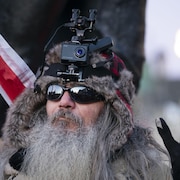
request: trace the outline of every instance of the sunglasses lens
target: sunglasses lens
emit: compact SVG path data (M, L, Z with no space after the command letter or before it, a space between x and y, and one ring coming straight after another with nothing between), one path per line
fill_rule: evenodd
M73 100L79 103L84 103L82 104L88 103L100 101L104 100L104 97L96 92L96 91L90 88L84 86L80 86L78 87L74 87L69 90L70 95Z
M63 94L63 88L61 86L57 85L50 85L47 90L47 99L50 100L55 100L53 101L58 100L59 100Z
M82 103L83 104L95 102L104 100L104 97L98 93L94 90L88 87L84 86L78 86L71 88L64 88L59 85L53 84L54 85L50 85L47 89L47 99L52 101L56 101L59 100L62 96L64 92L64 91L68 91L70 96L72 100L78 103Z

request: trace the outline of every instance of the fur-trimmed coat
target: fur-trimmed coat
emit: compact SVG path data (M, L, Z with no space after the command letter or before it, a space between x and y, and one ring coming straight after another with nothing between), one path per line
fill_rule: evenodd
M102 94L105 98L105 104L108 106L107 117L103 119L103 126L100 130L100 134L103 138L103 143L97 140L97 159L102 157L101 151L102 147L105 155L103 161L98 161L102 164L93 170L93 174L95 178L91 180L100 180L100 176L102 180L110 180L107 176L111 171L111 180L172 180L171 179L171 174L170 169L165 166L161 160L161 155L163 155L163 151L153 139L148 129L145 129L138 126L134 125L131 106L134 93L133 79L132 75L128 70L119 68L119 70L117 65L121 65L120 61L113 55L113 61L114 65L113 69L118 75L116 80L113 79L111 75L105 75L101 78L96 74L87 77L82 83L86 86L90 87ZM3 131L3 138L4 144L0 150L0 180L4 180L3 176L6 164L8 164L9 159L19 148L26 148L34 142L32 130L37 123L44 123L47 119L47 115L44 109L46 102L46 92L48 83L57 82L62 85L62 79L58 77L53 77L49 75L45 75L40 77L39 77L35 84L36 89L26 89L15 101L8 111L5 125ZM56 63L61 63L59 56L61 46L57 46L46 56L47 64L50 65ZM91 58L91 64L100 63L106 61L105 57L100 54L95 53ZM15 180L27 179L20 174L19 173ZM106 67L110 72L110 67L108 62ZM96 177L97 171L100 172L98 177ZM100 162L106 162L105 165ZM108 119L113 117L113 124L112 119ZM98 164L97 160L94 163ZM105 169L101 168L102 165Z
M129 168L129 160L124 158L125 157L120 157L113 162L111 166L114 177L115 180L141 180L141 179L137 179L131 178L129 171L133 170ZM164 162L165 163L160 163L159 166L155 165L150 167L151 168L147 171L149 178L148 180L173 180L170 169L170 167ZM28 180L28 176L27 178L25 175L18 172L13 169L8 165L6 165L6 174L7 172L5 179L0 179L3 180L10 180L11 178L15 180ZM128 153L130 154L134 151L133 149ZM153 151L151 152L150 150L149 154L153 153ZM138 168L138 162L136 163ZM141 160L139 159L138 159L139 161ZM143 180L143 177L142 179Z
M132 133L127 142L123 145L121 149L115 153L115 154L111 159L112 163L111 164L112 173L114 176L114 180L168 180L172 180L171 172L169 167L164 163L159 161L161 159L156 159L156 151L153 146L156 146L152 140L150 135L147 130L137 126L135 126ZM13 137L8 134L9 140L5 138L6 142L1 150L0 157L0 180L5 180L1 173L4 173L5 164L7 168L8 161L12 154L17 151L18 148L22 147L26 147L30 142L28 137L24 138L27 134L23 134L23 132L18 131L17 127L15 125L18 124L14 122L14 132L12 133L18 133ZM25 180L29 178L24 175L11 169L10 173L15 180ZM29 125L31 128L36 121L37 120L42 120L44 116L43 117L42 113L40 118L38 113L43 111L37 111L37 114L32 114L32 122L27 123L26 126ZM145 168L144 171L150 179L139 178L139 177L135 178L135 172L142 171L143 167ZM8 117L13 117L14 112L16 112L16 115L20 113L20 108L16 105L9 110ZM32 94L28 91L23 93L25 94L20 97L15 103L19 101L26 94ZM19 130L24 126L21 122L18 126L20 126ZM24 139L24 141L18 141L17 137ZM25 109L26 104L20 103ZM9 174L5 179L10 179ZM149 148L147 142L151 144ZM9 134L11 131L13 129L9 129ZM21 116L17 115L16 118ZM28 100L26 97L26 103ZM14 144L10 142L14 142ZM130 176L134 176L133 178ZM6 125L7 130L8 129ZM6 143L9 142L9 144ZM15 119L18 120L20 119ZM30 136L30 132L29 133Z
M173 180L172 177L169 167L164 164L162 167L162 171L160 173L158 169L154 168L153 168L149 174L150 177L151 175L151 180ZM128 167L126 167L124 162L120 160L119 160L115 162L112 167L113 167L113 171L115 176L115 180L131 180L131 179L126 173L126 168ZM21 174L20 174L16 176L17 171L14 171L14 175L10 176L15 178L12 180L28 180L28 179L25 175ZM7 176L8 178L10 177L8 176ZM10 180L9 178L8 180Z
M161 154L161 151L157 145L156 145L147 129L144 129L138 126L133 127L133 132L127 140L127 142L123 145L120 142L119 146L122 146L111 158L111 164L110 164L115 180L140 180L140 178L131 178L134 172L143 171L148 174L149 180L172 180L171 172L169 167L161 162L156 156L159 158L158 152ZM20 148L26 148L31 142L33 136L31 134L31 129L38 122L43 122L47 119L42 112L42 106L44 106L46 102L43 94L37 94L31 89L26 89L17 99L8 111L6 123L4 127L4 143L0 150L0 180L4 180L3 174L4 174L5 167L8 163L10 157ZM27 180L20 172L14 180ZM18 172L14 172L15 174Z

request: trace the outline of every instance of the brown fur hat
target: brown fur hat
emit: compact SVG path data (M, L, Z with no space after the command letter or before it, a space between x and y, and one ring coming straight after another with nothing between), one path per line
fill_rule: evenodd
M90 59L90 63L93 67L92 69L99 63L105 62L103 67L104 73L99 76L99 69L97 68L98 73L88 75L81 83L87 86L92 88L103 95L105 98L105 102L109 103L114 114L118 122L117 128L113 129L111 134L109 136L110 147L114 150L122 146L127 140L127 135L131 132L133 128L133 124L131 106L135 89L133 83L133 78L132 73L127 70L124 65L122 60L114 54L111 56L111 60L108 61L109 55L97 53L93 53ZM48 67L56 63L61 63L60 55L61 51L61 44L54 46L46 56L46 64L48 65L43 68L43 72L40 76L35 83L35 93L33 89L27 89L19 96L11 107L8 111L7 118L4 128L4 132L3 137L6 142L18 148L21 147L27 147L30 142L32 141L31 130L34 125L39 122L42 122L47 119L45 110L46 98L46 93L47 85L55 81L63 84L64 82L62 78L58 77L54 77L46 74ZM106 69L108 73L106 75Z

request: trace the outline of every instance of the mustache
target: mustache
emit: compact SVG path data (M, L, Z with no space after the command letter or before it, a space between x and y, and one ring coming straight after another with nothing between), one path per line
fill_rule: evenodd
M49 117L50 121L52 124L58 121L63 125L64 121L60 120L60 118L66 120L67 120L71 123L72 122L76 124L80 127L82 126L83 122L82 118L81 118L73 113L69 110L59 109L58 111Z

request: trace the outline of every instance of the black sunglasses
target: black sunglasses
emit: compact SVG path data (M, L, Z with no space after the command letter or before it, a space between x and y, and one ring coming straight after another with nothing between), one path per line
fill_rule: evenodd
M52 101L56 101L60 100L60 99L63 95L65 91L69 91L68 92L72 100L78 103L84 104L89 103L97 102L99 101L103 101L104 99L104 97L100 94L91 88L84 86L76 86L71 88L67 88L56 84L52 84L48 86L46 94L47 99Z

